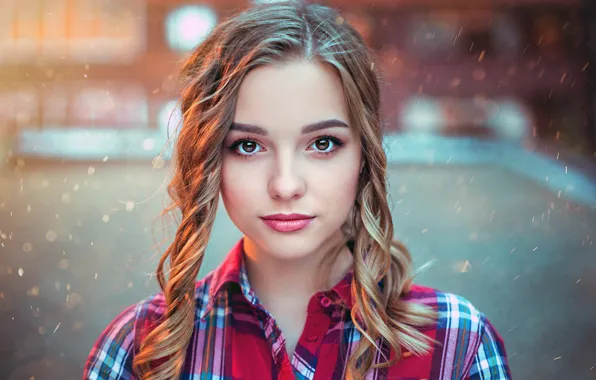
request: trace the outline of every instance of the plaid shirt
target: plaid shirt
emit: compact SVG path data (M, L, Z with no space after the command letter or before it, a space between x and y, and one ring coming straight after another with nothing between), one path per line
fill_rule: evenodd
M284 338L272 315L263 308L249 284L243 258L242 243L240 239L219 268L197 283L195 328L188 349L181 379L202 379L235 380L239 379L318 380L339 380L344 378L348 358L356 343L363 338L352 322L346 308L336 306L339 300L349 307L353 304L350 294L351 272L332 289L313 296L309 302L305 327L291 359L286 352ZM402 359L391 367L371 370L366 379L440 380L455 379L511 379L503 341L487 318L466 300L458 296L415 285L404 298L433 307L440 317L435 325L421 331L438 342L426 356L416 356L402 350ZM84 368L83 379L135 379L132 370L132 362L142 340L167 309L163 294L159 293L138 304L130 306L112 321L100 336L92 349ZM380 362L392 354L386 345L381 345L381 351L375 355L374 362Z

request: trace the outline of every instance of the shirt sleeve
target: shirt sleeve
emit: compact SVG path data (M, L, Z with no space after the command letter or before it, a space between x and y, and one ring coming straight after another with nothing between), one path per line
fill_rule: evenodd
M83 380L131 380L135 379L132 368L133 359L134 337L134 330L137 305L132 305L119 314L103 331L92 348L84 367L83 376Z
M511 375L508 363L504 342L494 327L486 317L481 317L482 329L480 337L480 343L474 355L471 366L464 379L467 380L511 380Z

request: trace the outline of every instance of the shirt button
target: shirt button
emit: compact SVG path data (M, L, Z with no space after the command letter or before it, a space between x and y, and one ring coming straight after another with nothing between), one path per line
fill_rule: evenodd
M331 300L329 298L325 297L324 297L321 299L321 303L324 308L325 306L325 308L330 306L331 304Z
M313 342L317 340L318 339L318 335L309 335L307 338L307 339L309 342Z

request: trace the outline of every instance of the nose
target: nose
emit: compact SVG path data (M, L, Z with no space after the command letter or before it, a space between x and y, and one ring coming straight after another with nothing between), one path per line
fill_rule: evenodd
M273 199L281 201L289 201L299 199L304 195L306 188L306 182L298 167L296 159L287 153L284 157L278 157L275 162L273 172L269 181L268 189L271 197Z

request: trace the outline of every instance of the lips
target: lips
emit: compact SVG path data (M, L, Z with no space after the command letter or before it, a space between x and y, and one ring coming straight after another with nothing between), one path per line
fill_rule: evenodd
M262 217L262 219L267 220L276 220L287 221L294 220L311 219L314 217L312 216L301 214L294 213L292 214L275 214Z
M265 225L277 232L293 232L301 230L305 228L310 225L314 218L314 216L307 215L301 214L276 214L272 215L261 217Z

